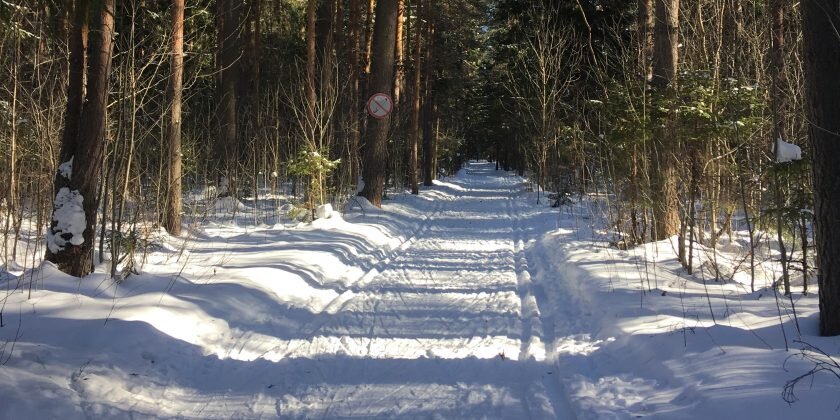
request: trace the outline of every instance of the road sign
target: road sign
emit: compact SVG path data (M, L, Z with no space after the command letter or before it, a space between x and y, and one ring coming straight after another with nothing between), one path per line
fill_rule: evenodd
M389 116L393 109L393 102L390 96L385 93L376 93L370 97L367 103L366 109L369 115L377 119L383 119Z

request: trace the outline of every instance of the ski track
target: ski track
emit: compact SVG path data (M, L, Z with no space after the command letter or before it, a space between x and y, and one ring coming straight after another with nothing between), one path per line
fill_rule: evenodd
M408 240L335 300L340 303L333 316L314 329L311 335L340 337L347 353L362 359L343 367L335 361L321 363L320 372L330 376L354 378L354 385L300 384L300 377L286 383L290 390L278 403L281 415L292 417L338 417L545 418L569 418L570 408L556 380L558 374L552 351L543 344L553 342L553 335L546 338L537 298L532 290L532 272L525 250L532 233L525 229L522 213L527 207L520 178L494 171L487 165L469 168L465 177L447 181L463 189L455 200L438 202L434 210ZM389 347L406 357L381 359ZM319 364L314 359L292 364Z

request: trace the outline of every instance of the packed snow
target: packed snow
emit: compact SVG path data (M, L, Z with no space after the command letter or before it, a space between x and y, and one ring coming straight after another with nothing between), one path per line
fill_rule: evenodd
M789 405L781 397L785 383L815 367L801 340L824 351L829 361L840 355L840 340L817 337L818 309L816 295L777 296L769 286L777 275L769 257L759 269L758 291L750 293L744 266L718 278L711 264L717 260L737 268L744 255L744 239L736 235L718 251L697 247L697 272L691 277L679 268L670 240L623 250L610 248L605 197L589 196L558 209L538 203L526 180L485 162L472 162L456 175L414 195L397 193L380 210L361 198L353 199L342 214L290 226L211 221L191 230L190 238L157 237L160 246L148 255L142 274L115 283L101 270L80 280L66 276L48 263L22 273L7 266L0 332L0 419L40 418L361 418L624 419L644 417L667 419L762 419L837 418L840 401L840 381L825 371L795 388L799 401ZM248 212L247 205L231 203L234 212Z

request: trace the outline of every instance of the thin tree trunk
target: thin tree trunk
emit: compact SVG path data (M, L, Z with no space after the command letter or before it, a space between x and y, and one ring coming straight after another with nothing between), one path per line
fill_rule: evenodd
M374 32L373 21L376 3L376 0L369 0L369 2L365 24L365 48L364 46L365 56L364 60L365 66L365 74L370 76L372 61L372 51Z
M432 53L433 45L434 25L429 21L426 33L426 58L424 67L425 79L425 94L423 110L423 170L424 186L432 186L434 177L433 174L433 165L434 156L432 151L433 147L434 114L433 109L434 94L432 90L433 57Z
M440 131L440 126L441 122L436 99L433 96L432 103L432 115L434 118L434 125L432 143L431 151L432 175L433 179L437 179L439 171L439 163L437 158L438 154L438 147Z
M409 182L412 194L419 194L418 181L418 147L420 131L420 125L421 99L422 93L421 89L422 51L422 27L421 23L423 0L416 0L417 4L416 8L414 41L415 43L414 60L413 89L412 108L410 132Z
M770 92L771 112L773 120L773 129L772 133L775 144L774 150L777 162L779 155L780 143L784 137L784 94L782 82L784 61L784 10L785 0L770 0L771 35L770 64L768 69L771 83ZM789 266L786 246L783 239L785 198L784 197L781 175L777 175L773 181L775 193L777 225L777 239L779 244L780 260L782 271L782 279L785 295L790 295L790 285Z
M345 50L344 39L342 28L344 24L344 19L343 0L334 0L333 19L333 43L336 53L336 60L340 61L342 58L340 54Z
M397 0L379 0L376 7L376 19L374 31L373 50L373 57L374 64L368 89L370 94L381 92L389 93L393 87L394 65L394 47L396 35L396 23L398 8ZM387 138L389 130L390 118L377 119L368 116L368 128L366 133L365 156L363 163L363 177L365 185L360 194L371 202L374 206L380 207L384 192L387 161Z
M401 96L404 76L404 44L403 40L405 8L405 0L398 0L398 8L396 34L395 51L395 72L393 93L393 98L396 110L398 111L401 100Z
M357 157L360 141L360 106L361 102L359 81L361 69L360 45L361 29L361 6L358 0L350 0L348 17L349 21L349 43L347 63L349 67L349 96L348 113L349 119L348 124L349 132L347 138L348 144L347 148L348 160L347 164L350 165L350 171L351 181L355 184L359 175Z
M334 40L332 30L333 30L334 16L333 12L334 2L331 0L316 0L316 41L317 59L319 64L323 63L325 59L325 55L329 53L329 47L331 47Z
M310 124L314 124L314 110L317 101L316 90L316 41L317 37L316 30L317 4L317 0L308 0L306 17L307 21L306 28L306 91L307 105L309 112Z
M183 64L183 33L185 0L172 0L171 8L172 38L172 49L170 74L167 95L169 99L169 114L166 129L166 141L169 159L166 207L164 215L164 227L171 235L176 236L180 235L181 229L181 195L182 185L181 174L182 170L181 149L181 115Z
M218 120L221 125L216 147L218 161L222 166L222 173L226 178L226 190L221 193L236 196L236 172L240 150L237 127L237 87L239 80L239 35L240 11L241 5L240 0L218 0L219 26L219 41L220 52L219 62L220 78Z
M263 112L259 110L259 79L259 66L260 10L261 0L248 1L245 15L242 19L243 26L241 36L243 46L241 64L239 69L238 100L237 100L240 135L247 139L252 139L254 135L254 130L258 129Z
M18 216L17 207L17 201L18 195L16 178L17 168L17 115L18 89L19 83L18 64L20 61L20 34L15 31L14 40L14 62L12 65L12 85L10 125L9 176L9 184L7 198L7 212L4 229L3 245L4 251L8 252L7 243L6 241L10 222L15 228L19 224L15 222L15 218L23 218L22 214ZM17 253L18 233L19 229L15 229L11 254L3 257L9 257L12 261L16 260ZM0 198L0 207L4 203Z
M676 155L678 147L673 135L673 113L670 113L656 131L654 138L656 142L655 148L657 172L652 175L654 195L659 198L654 203L654 240L662 240L679 233L680 225L678 207ZM679 0L656 0L652 86L661 94L669 98L674 97L677 74L678 56Z
M638 10L638 33L640 45L639 51L640 55L640 61L643 65L646 82L650 82L653 76L652 74L653 70L652 68L651 53L653 49L653 30L654 26L653 13L653 0L637 0Z

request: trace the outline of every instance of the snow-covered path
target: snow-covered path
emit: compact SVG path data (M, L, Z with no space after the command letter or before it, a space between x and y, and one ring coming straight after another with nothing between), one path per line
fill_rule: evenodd
M520 225L522 180L505 176L488 165L474 166L446 185L451 200L439 201L417 232L398 251L331 302L325 315L303 329L311 337L339 338L342 354L325 358L289 360L289 369L322 373L297 378L282 400L283 414L319 417L420 416L514 418L555 418L558 410L567 411L562 399L551 398L556 388L551 363L547 363L538 306L532 293L523 245L528 233Z
M188 239L160 236L141 273L117 284L101 271L80 280L68 277L49 264L6 280L0 306L0 419L251 418L635 419L836 418L838 386L831 375L821 375L796 391L802 402L789 405L779 396L786 381L813 368L813 359L803 358L794 342L785 343L781 327L793 338L795 320L765 287L750 294L737 280L710 281L683 273L667 240L623 251L605 244L605 200L593 196L556 210L537 203L524 179L495 169L491 163L471 162L460 172L415 195L397 195L380 210L359 199L345 215L292 226L205 221ZM818 316L815 296L797 298L801 339L836 356L837 339L816 336Z
M74 281L47 265L39 271L31 300L25 293L11 293L6 299L5 355L13 355L0 371L0 395L11 396L11 404L0 404L0 417L121 418L128 416L219 418L567 418L571 416L553 361L552 336L546 336L525 246L545 230L540 224L552 219L546 209L534 212L522 179L494 169L492 164L474 163L451 179L423 192L420 197L402 196L383 212L360 203L349 223L339 218L318 221L308 228L263 227L246 232L234 225L206 226L180 259L168 252L151 255L143 274L115 287L103 274ZM10 341L8 325L18 321L12 312L19 312L22 335ZM30 395L49 395L50 404Z

